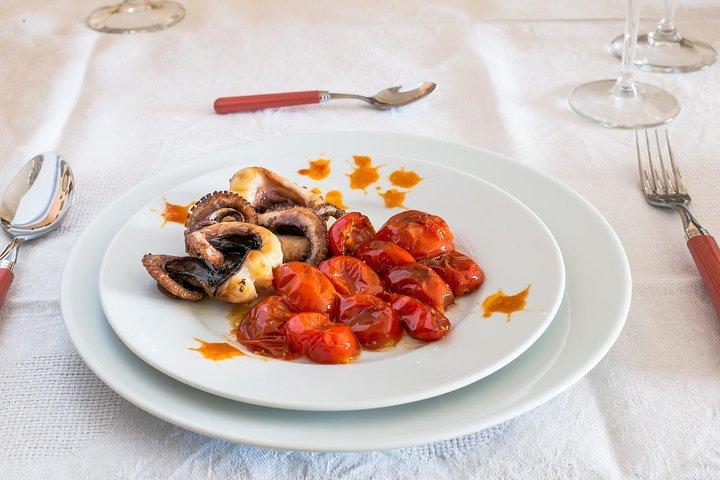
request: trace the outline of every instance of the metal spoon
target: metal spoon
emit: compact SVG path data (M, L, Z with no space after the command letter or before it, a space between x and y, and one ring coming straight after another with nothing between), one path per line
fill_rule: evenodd
M54 152L45 152L29 160L15 176L6 191L0 203L0 227L13 238L0 255L0 308L3 305L14 276L12 270L16 261L18 248L22 242L33 239L46 234L58 226L72 205L74 196L74 181L71 169L64 159Z
M431 82L422 82L420 83L403 85L392 87L382 90L370 97L353 94L335 93L324 91L307 91L219 98L214 101L214 109L216 113L223 114L299 105L320 103L336 99L355 99L363 101L379 109L388 109L403 106L416 101L428 95L436 88L436 84Z

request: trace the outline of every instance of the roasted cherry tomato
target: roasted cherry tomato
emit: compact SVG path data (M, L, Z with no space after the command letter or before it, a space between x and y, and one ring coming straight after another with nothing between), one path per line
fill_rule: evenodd
M438 255L453 250L453 236L446 222L440 217L416 210L409 210L392 216L378 232L375 238L379 240L389 241L398 245L406 250L416 259Z
M245 316L236 333L238 341L254 353L281 359L290 359L295 358L299 355L292 351L286 337L284 328L285 324L295 313L290 310L280 297L275 295L265 298L254 306Z
M412 255L401 247L391 242L374 240L360 245L355 251L353 255L364 262L375 271L380 274L385 274L389 268L396 266L405 265L415 263L415 260Z
M451 325L448 319L441 313L435 309L414 298L408 296L395 294L390 294L386 297L390 303L392 308L397 314L402 325L410 336L416 339L427 342L439 340L445 336L450 329Z
M318 267L322 273L326 275L333 285L338 293L342 295L367 294L376 295L385 290L381 280L374 270L357 258L342 255L340 256L332 257L320 263Z
M425 265L416 263L412 264L394 267L388 270L385 276L385 283L390 290L395 293L411 296L434 307L442 313L450 305L455 301L451 290L438 274Z
M375 235L375 230L370 221L366 216L358 212L350 212L340 218L329 228L328 233L330 248L334 255L341 255L352 254L357 247L362 244L373 239Z
M291 317L284 326L286 335L293 352L305 354L312 362L328 364L347 363L352 361L360 355L360 346L351 328L346 325L333 323L327 315L313 312L298 313Z
M318 269L308 264L301 262L289 262L274 268L273 273L273 287L291 309L298 312L316 312L333 315L337 305L337 292L326 276Z
M478 289L484 280L484 272L476 262L469 257L457 251L453 251L437 256L421 260L420 262L429 267L439 275L450 287L455 297L461 296L472 292Z
M348 325L352 330L363 347L372 350L396 345L402 336L402 328L397 315L388 303L373 295L360 294L341 298L338 317L338 322Z

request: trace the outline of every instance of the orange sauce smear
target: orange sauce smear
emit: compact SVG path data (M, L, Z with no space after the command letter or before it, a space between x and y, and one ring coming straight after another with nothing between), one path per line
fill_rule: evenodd
M344 204L342 192L335 190L331 190L325 195L325 199L327 202L340 209L345 210L349 208Z
M164 219L163 226L170 222L184 225L187 220L189 212L195 202L192 202L186 205L171 204L164 199L164 209L161 215Z
M330 160L320 158L320 159L310 161L308 167L298 170L299 174L313 179L314 180L321 180L325 178L329 175L331 171L330 166Z
M322 191L321 189L317 187L314 187L310 189L311 192L317 195L322 195Z
M385 192L378 193L383 199L386 208L406 208L404 204L406 196L406 192L403 192L396 189L390 189Z
M503 313L507 315L507 320L509 321L513 313L524 310L530 287L530 285L523 290L515 295L506 295L502 290L498 290L496 293L492 294L485 299L482 304L483 312L483 317L488 318L494 313Z
M356 166L353 172L347 176L350 178L350 188L355 189L360 189L365 191L367 187L376 182L379 178L378 170L382 165L373 167L371 158L367 156L354 155L353 158Z
M194 339L202 345L196 348L189 348L189 350L197 351L206 358L215 361L219 361L229 359L238 356L246 355L244 353L235 347L227 343L216 343L206 342L200 339L196 338Z
M395 171L390 174L389 179L392 184L399 187L406 188L411 188L417 185L423 179L414 171L407 171L403 168Z

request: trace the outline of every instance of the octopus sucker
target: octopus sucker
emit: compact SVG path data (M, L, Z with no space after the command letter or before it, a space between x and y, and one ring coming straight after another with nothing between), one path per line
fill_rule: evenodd
M217 191L203 196L190 210L185 225L187 233L212 224L221 222L234 221L257 224L257 213L250 203L241 196L237 194L227 191Z
M267 211L258 216L258 223L276 234L280 240L283 252L284 261L295 261L300 260L315 266L327 257L328 249L328 237L326 224L319 215L309 208L296 206L287 209ZM301 240L307 239L307 244Z
M230 190L240 195L248 201L258 213L298 206L310 208L324 220L331 217L339 218L343 215L344 211L326 202L322 197L278 174L262 167L248 167L238 171L230 180Z

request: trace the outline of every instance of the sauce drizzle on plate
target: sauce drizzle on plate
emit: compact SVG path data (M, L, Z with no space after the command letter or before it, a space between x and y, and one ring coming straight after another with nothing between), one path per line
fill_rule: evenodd
M396 189L390 189L385 192L380 192L379 195L383 198L384 204L386 208L406 208L404 204L406 196L406 192L401 191Z
M525 310L526 301L530 288L529 284L524 290L514 295L507 295L501 289L492 294L485 299L482 304L483 312L483 317L488 318L494 313L503 313L507 315L507 320L510 321L512 314L519 311Z
M329 190L325 196L325 200L329 203L336 207L340 209L347 210L348 208L343 201L343 196L341 191L335 190Z
M406 188L411 188L417 185L420 181L424 180L416 172L411 170L409 171L405 170L403 166L401 169L392 172L389 177L390 182L394 185L399 187Z
M183 225L186 223L190 209L196 202L192 202L186 205L173 204L164 199L164 208L161 214L164 220L163 226L168 223L177 223Z
M352 173L347 175L350 179L350 189L360 189L365 191L367 187L376 182L379 178L378 169L382 166L372 166L372 160L369 156L354 155L353 157L356 167Z
M319 158L319 159L310 161L308 167L298 170L299 174L313 179L314 180L321 180L327 177L331 173L330 164L330 160L326 159Z
M199 347L193 348L189 348L189 350L197 351L205 358L215 361L219 361L245 355L244 353L235 347L227 343L221 342L216 343L210 342L206 342L200 339L196 338L194 339L202 345Z

